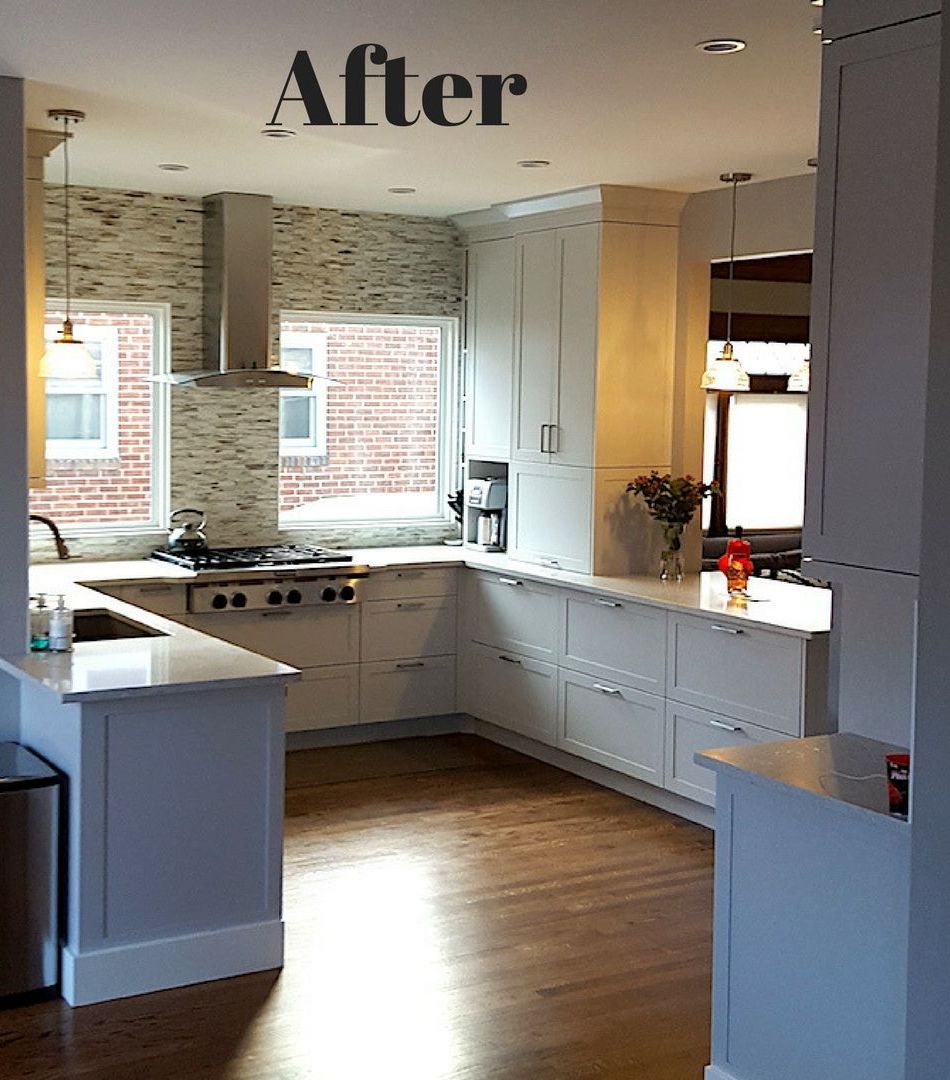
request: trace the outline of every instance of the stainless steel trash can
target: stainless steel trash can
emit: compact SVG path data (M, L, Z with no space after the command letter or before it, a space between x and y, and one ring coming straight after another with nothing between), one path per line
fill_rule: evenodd
M5 1004L44 993L57 985L59 976L59 855L61 775L18 743L0 743L0 1003Z

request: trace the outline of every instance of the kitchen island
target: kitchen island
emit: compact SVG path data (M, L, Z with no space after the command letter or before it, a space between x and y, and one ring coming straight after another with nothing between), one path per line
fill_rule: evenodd
M75 583L85 572L81 563L36 569L32 588L65 593L77 612L109 613L120 627L130 623L146 636L78 643L72 653L27 654L0 659L0 669L20 682L20 724L13 736L57 767L67 778L65 799L67 904L61 960L63 997L73 1006L282 966L283 953L281 902L284 751L283 720L285 685L298 676L292 667L258 656Z

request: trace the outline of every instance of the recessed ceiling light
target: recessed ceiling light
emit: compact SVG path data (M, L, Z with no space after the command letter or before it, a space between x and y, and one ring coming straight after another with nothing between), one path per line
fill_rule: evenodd
M407 195L416 193L417 188L406 186L395 186L387 189L389 193L401 195Z
M278 139L294 137L296 135L296 131L292 129L280 126L268 127L261 129L260 134L272 138Z
M172 172L179 172L186 171L190 168L188 165L179 163L159 163L156 167L162 170Z
M746 42L739 39L712 39L697 43L695 47L701 51L712 54L726 54L739 52L746 48Z
M517 161L517 165L522 168L531 169L543 168L548 167L551 163L550 161L542 159L525 159Z

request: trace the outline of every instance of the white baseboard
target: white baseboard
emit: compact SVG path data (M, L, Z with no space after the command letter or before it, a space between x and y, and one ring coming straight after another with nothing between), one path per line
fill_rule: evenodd
M282 967L283 957L284 926L281 920L266 922L76 954L69 946L62 950L62 995L70 1005L77 1006Z
M288 751L312 749L330 746L352 745L405 738L465 733L472 731L472 721L464 714L448 714L437 716L324 729L287 732L285 744Z

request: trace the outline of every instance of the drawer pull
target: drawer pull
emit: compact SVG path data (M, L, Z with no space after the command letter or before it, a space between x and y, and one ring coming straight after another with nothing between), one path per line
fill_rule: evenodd
M512 664L519 665L523 664L521 660L513 657L508 656L504 654L499 654L498 658L503 661Z
M624 606L621 602L598 597L595 601L599 605L611 608L621 608Z
M560 568L561 564L557 559L549 558L543 558L540 560L543 565L549 566L553 568Z
M397 571L395 576L400 579L404 579L424 577L426 572L423 570L412 570L408 571Z
M594 684L593 687L596 691L607 695L618 696L622 696L622 692L620 689L606 686L599 684Z
M399 609L414 609L423 608L425 605L424 601L416 601L412 602L397 602L396 607Z
M721 729L736 733L743 731L742 727L711 719L707 722L712 726Z
M168 585L147 585L134 587L136 591L142 594L154 594L167 593L172 591L172 586Z
M414 661L410 662L400 662L395 665L397 669L413 669L422 668L426 665L421 661Z
M499 577L498 579L499 583L508 586L523 586L523 581L516 579L504 577Z
M289 609L283 609L285 610L271 611L263 611L258 614L265 618L284 617L288 617L292 615L293 611Z
M743 629L734 627L726 626L718 624L711 624L711 630L736 636L744 635L745 631Z

